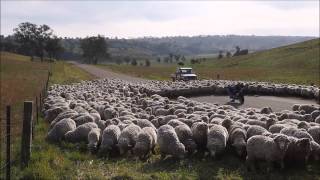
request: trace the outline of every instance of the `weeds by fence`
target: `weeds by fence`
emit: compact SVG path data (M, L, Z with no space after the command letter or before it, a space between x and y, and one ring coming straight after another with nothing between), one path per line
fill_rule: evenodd
M11 179L11 167L14 162L18 162L20 160L20 164L22 169L27 167L30 159L32 140L34 136L35 131L34 130L38 122L39 118L39 114L42 109L44 100L47 95L47 92L50 78L51 74L52 76L51 67L48 72L48 76L46 82L38 95L31 101L24 101L23 121L23 125L21 143L21 149L20 153L22 159L17 159L18 155L13 158L11 157L12 153L11 144L11 128L15 125L11 121L11 116L12 108L10 105L6 106L6 133L4 138L6 139L6 161L4 165L0 167L0 172L6 171L0 174L5 174L5 179ZM32 102L35 100L35 103Z

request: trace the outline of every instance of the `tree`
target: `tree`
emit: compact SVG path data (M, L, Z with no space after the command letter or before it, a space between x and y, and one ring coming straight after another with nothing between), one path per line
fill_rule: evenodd
M130 57L126 56L125 55L124 60L126 62L127 66L131 60Z
M185 56L183 55L181 58L181 59L184 63L186 60Z
M223 57L223 51L220 50L219 52L218 59L224 58Z
M178 62L181 56L182 55L174 55L175 61Z
M99 60L100 60L103 58L107 58L109 57L107 44L104 37L99 35L97 36L87 37L83 39L80 40L80 46L83 52L83 57L85 57L87 62L90 64L97 64Z
M231 57L231 54L228 50L226 53L226 57L229 57L227 58Z
M159 63L161 63L161 58L159 56L157 59L158 64Z
M20 49L23 49L25 54L30 56L33 57L34 55L38 55L41 59L42 62L43 60L44 54L47 41L50 39L53 33L52 29L47 25L42 25L38 26L29 22L25 22L18 25L18 28L14 28L14 35L16 42L20 43L21 46Z
M183 66L184 66L184 63L180 61L179 63L178 61L178 65Z
M131 60L131 65L136 66L137 66L137 62L135 58Z
M51 37L47 42L45 46L45 50L46 50L48 54L50 59L52 59L54 57L56 59L58 59L58 57L64 50L65 49L61 46L60 41L60 39L55 36L54 35L52 39Z
M151 64L150 60L148 59L146 59L145 62L145 66L149 67Z

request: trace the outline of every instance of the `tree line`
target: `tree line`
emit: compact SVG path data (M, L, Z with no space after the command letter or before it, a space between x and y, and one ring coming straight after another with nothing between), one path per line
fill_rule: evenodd
M13 34L6 37L2 35L0 37L0 51L6 51L26 55L31 57L31 60L33 60L35 56L40 58L41 62L47 57L51 59L59 59L60 55L66 50L61 44L62 38L57 37L54 32L49 26L45 24L41 25L34 24L29 22L23 22L13 29ZM100 60L104 60L109 58L108 47L106 40L103 36L98 35L98 36L87 37L80 40L81 53L86 63L97 64Z

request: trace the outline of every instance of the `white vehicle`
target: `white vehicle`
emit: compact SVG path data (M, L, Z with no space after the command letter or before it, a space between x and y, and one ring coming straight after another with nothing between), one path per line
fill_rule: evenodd
M192 71L192 68L188 67L180 67L179 69L178 67L175 73L171 75L171 77L173 81L180 80L186 81L191 80L195 80L197 79L197 75Z

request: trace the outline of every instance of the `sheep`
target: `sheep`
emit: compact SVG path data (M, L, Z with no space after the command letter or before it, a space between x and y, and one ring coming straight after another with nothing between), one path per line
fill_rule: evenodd
M117 143L118 145L118 139L121 133L121 131L119 127L115 125L110 125L104 129L102 135L100 149L100 153L109 152L117 152L118 150Z
M313 140L319 144L320 144L320 126L313 126L315 127L310 127L307 131L313 138Z
M56 123L53 127L48 133L46 139L49 141L55 142L59 142L62 138L63 139L66 133L72 131L76 129L76 124L73 120L69 118L65 118Z
M296 164L296 162L299 162L300 166L302 164L306 164L311 154L312 149L311 144L311 140L307 138L297 139L299 138L291 137L289 136L288 138L290 141L286 154L284 159L287 165L288 164Z
M206 149L207 141L208 125L204 122L196 122L191 126L191 130L193 135L193 137L196 143L199 150L202 151Z
M307 132L300 129L299 129L292 127L285 127L287 128L283 128L280 132L281 134L285 134L285 135L294 137L299 138L307 138L311 140L313 140L312 136Z
M312 116L313 121L318 117L320 116L320 110L316 110L311 113L311 118Z
M235 125L236 126L232 126L228 133L229 133L229 141L231 145L234 149L236 151L237 155L241 157L245 155L246 145L247 134L245 129L242 127Z
M186 124L182 122L177 119L173 119L171 120L167 123L167 124L173 127L174 128L177 126Z
M220 125L213 125L209 130L207 136L207 148L211 156L211 157L215 157L220 154L224 151L227 145L228 137L228 133L226 128Z
M287 136L283 135L278 135L273 138L260 135L255 135L248 139L246 148L247 154L246 159L247 167L250 168L256 161L257 160L262 160L266 161L270 164L271 163L276 162L280 163L282 170L284 167L284 161L283 161L289 146L290 142Z
M129 125L123 129L119 137L118 142L118 147L120 151L120 155L127 153L129 151L133 154L132 150L134 147L136 143L137 137L141 129L140 127L134 124L131 124Z
M146 119L137 119L137 125L141 128L147 127L151 127L155 129L157 128L151 123L153 122L151 122Z
M318 110L319 110L319 107L318 107L314 105L306 104L302 104L300 105L298 110L301 111L302 110L306 112L307 114L311 114L313 111Z
M233 122L233 121L229 119L225 119L222 123L222 127L223 126L228 130L229 138L228 142L229 142L236 152L238 156L242 156L245 155L246 141L247 137L247 133L242 124L238 122Z
M97 149L98 144L99 144L101 133L101 129L99 128L94 128L89 132L88 137L88 148L90 152L95 152Z
M164 159L166 155L171 155L174 157L180 158L180 159L184 158L186 152L185 147L179 140L179 139L173 127L169 125L162 125L158 130L157 137L160 150L161 158L162 159Z
M178 137L180 142L185 146L185 150L187 151L189 155L194 153L196 151L197 147L197 146L193 138L192 132L189 126L185 124L182 124L175 127L175 131Z
M57 107L55 106L45 111L45 117L44 119L48 121L50 123L62 112L65 110L69 109L65 107Z
M75 123L76 121L77 126L79 126L86 123L93 122L94 122L94 116L93 118L90 114L86 113L80 113L78 117L74 118Z
M311 141L311 153L309 158L312 160L319 161L320 159L320 146L317 142L313 141Z
M146 158L150 152L150 151L154 154L155 154L155 150L154 149L157 143L157 135L156 130L152 127L145 127L143 128L142 128L138 135L136 143L133 149L134 155L138 156L141 160Z
M271 134L270 132L269 132L264 128L260 126L254 125L250 126L247 130L247 139L248 139L253 136L256 135L262 135L267 136Z
M318 116L315 120L314 122L320 124L320 116Z
M67 132L64 137L67 142L73 142L71 143L80 142L86 142L88 139L88 135L91 130L95 128L98 128L97 124L96 124L92 122L88 122L88 123L83 124L79 126L72 131Z

